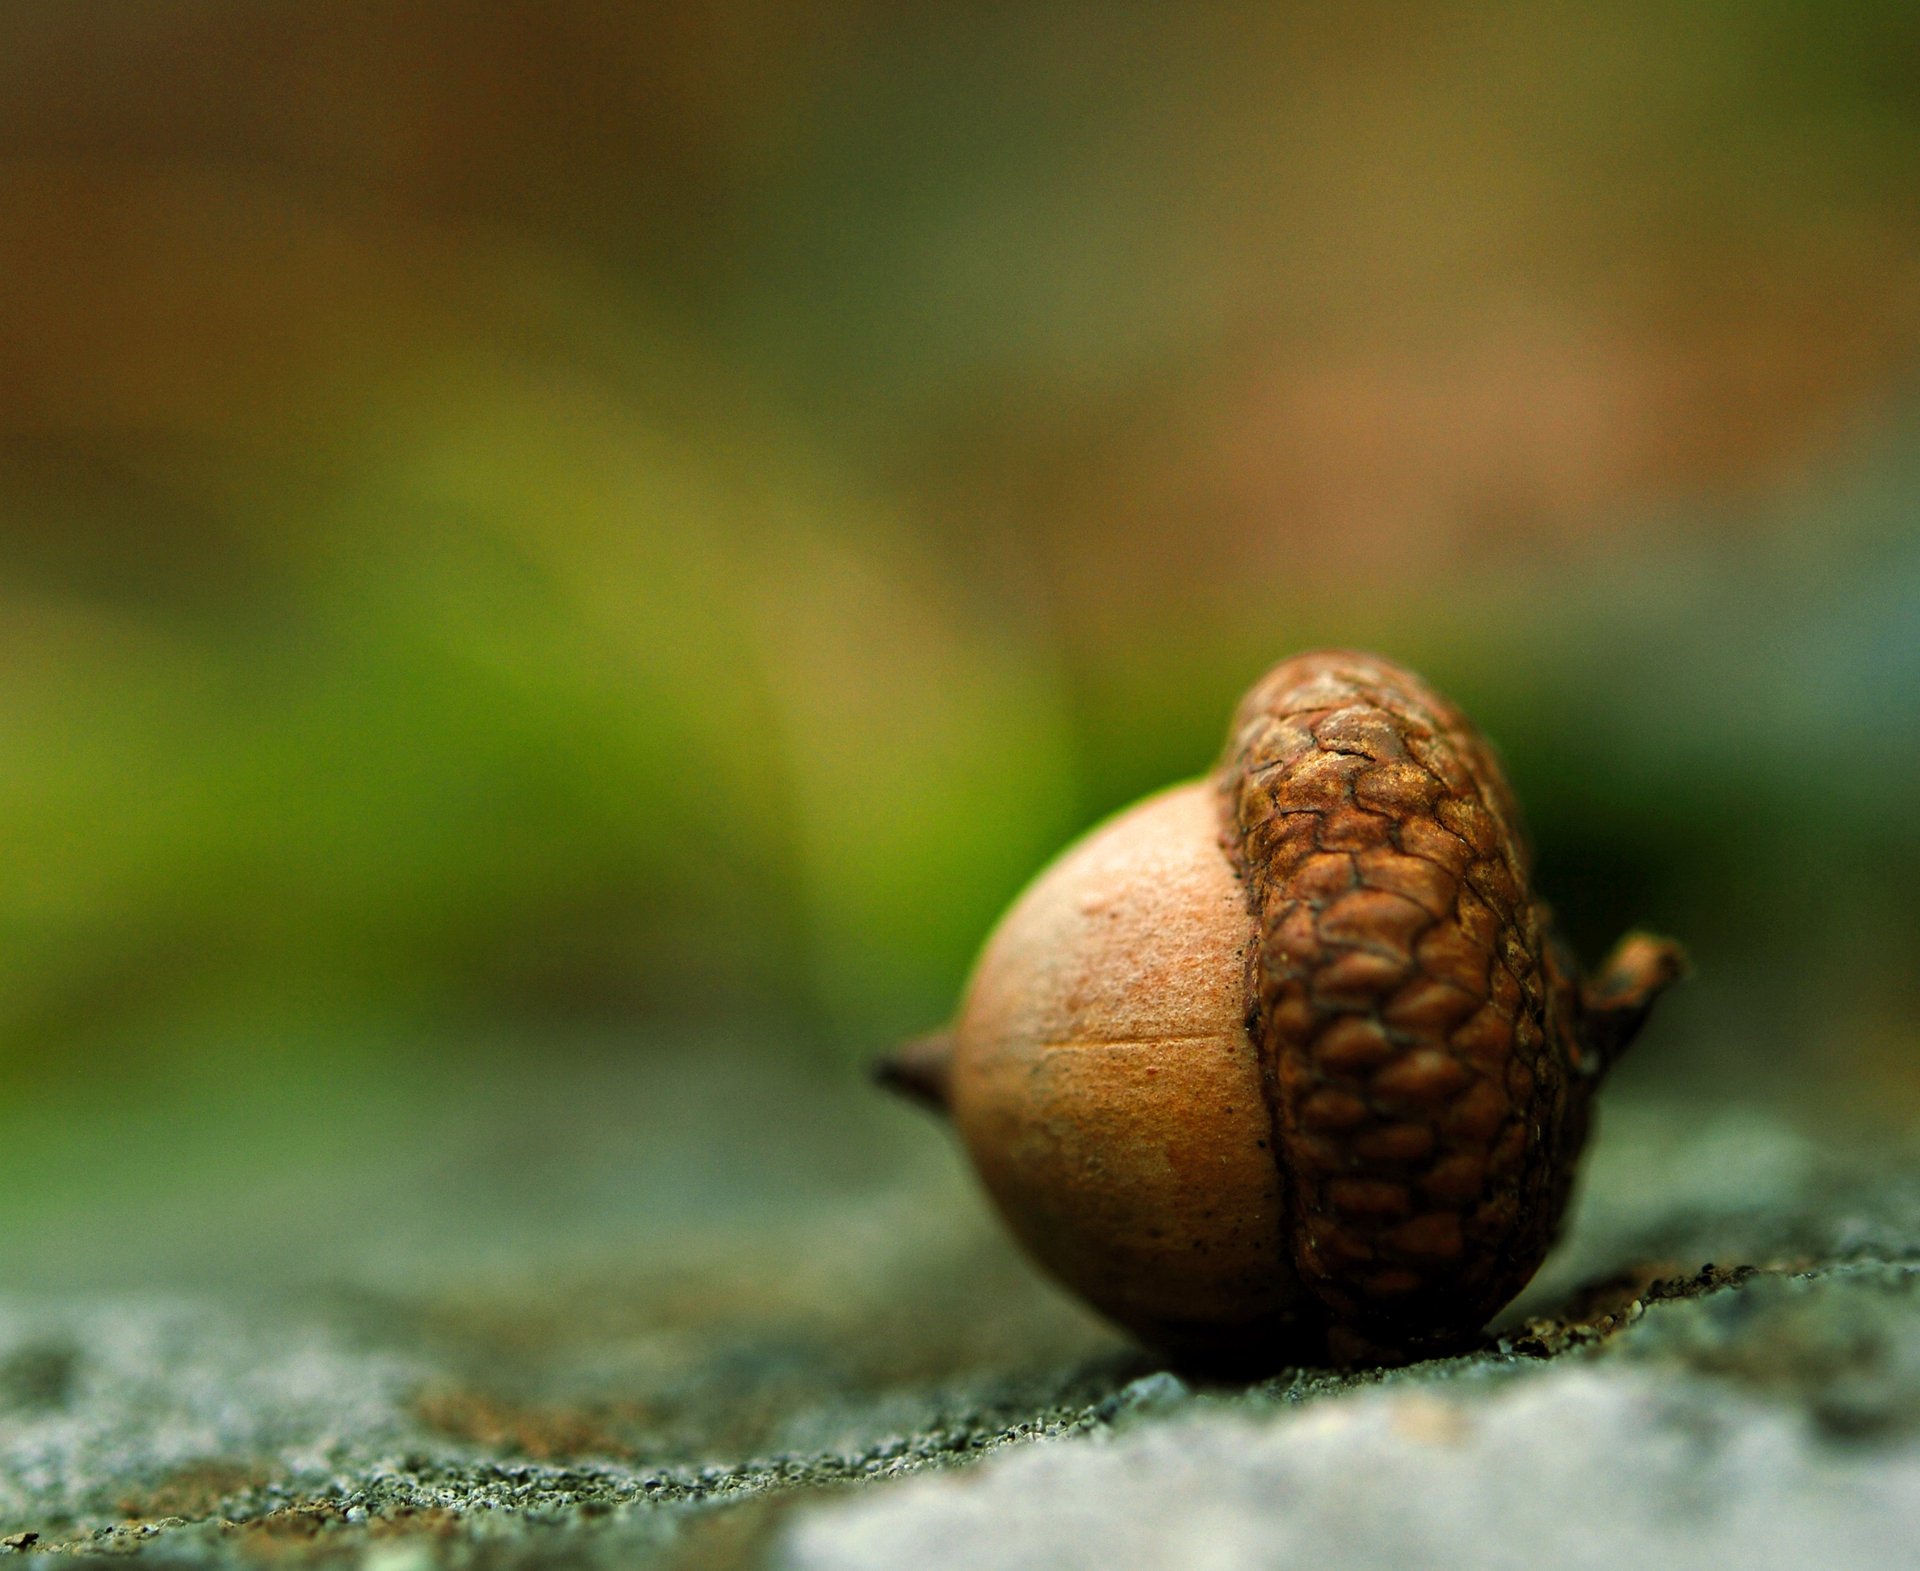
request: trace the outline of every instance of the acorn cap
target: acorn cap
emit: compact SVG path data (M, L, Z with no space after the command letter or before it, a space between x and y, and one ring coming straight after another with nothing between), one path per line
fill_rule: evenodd
M1217 777L1225 847L1243 881L1259 937L1247 973L1257 1050L1290 1200L1292 1255L1302 1279L1336 1319L1372 1336L1438 1342L1477 1330L1535 1271L1559 1224L1588 1117L1588 1097L1682 965L1676 945L1640 935L1626 941L1599 982L1585 987L1551 945L1549 911L1530 895L1531 856L1515 801L1491 746L1455 707L1403 667L1357 652L1325 650L1278 665L1241 702Z

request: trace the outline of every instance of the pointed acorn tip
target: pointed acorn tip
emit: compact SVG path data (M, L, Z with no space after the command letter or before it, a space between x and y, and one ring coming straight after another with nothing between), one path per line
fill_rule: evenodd
M872 1079L877 1085L944 1116L948 1109L949 1076L954 1044L951 1032L940 1032L910 1040L874 1062L871 1069Z

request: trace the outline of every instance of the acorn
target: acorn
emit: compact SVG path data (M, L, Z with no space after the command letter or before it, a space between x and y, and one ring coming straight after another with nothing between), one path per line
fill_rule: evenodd
M1491 746L1457 709L1409 671L1374 655L1322 650L1277 665L1240 702L1220 765L1208 779L1168 788L1096 828L1038 875L988 938L951 1029L907 1046L878 1066L881 1082L949 1115L992 1199L1030 1255L1094 1308L1183 1367L1242 1376L1303 1362L1397 1361L1462 1347L1535 1273L1561 1224L1596 1089L1685 961L1672 941L1630 933L1594 979L1583 979L1530 890L1530 854L1516 805Z

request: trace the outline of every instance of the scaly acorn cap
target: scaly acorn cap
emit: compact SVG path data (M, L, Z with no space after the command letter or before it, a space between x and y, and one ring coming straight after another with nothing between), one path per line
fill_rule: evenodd
M1250 1023L1291 1213L1290 1244L1298 1275L1339 1326L1389 1345L1441 1344L1473 1332L1530 1279L1558 1231L1596 1087L1685 962L1676 944L1629 934L1594 984L1585 984L1552 937L1550 911L1530 893L1531 857L1516 803L1491 746L1462 713L1405 668L1358 652L1321 650L1276 666L1239 704L1217 778L1224 847L1244 886L1259 938L1249 956Z

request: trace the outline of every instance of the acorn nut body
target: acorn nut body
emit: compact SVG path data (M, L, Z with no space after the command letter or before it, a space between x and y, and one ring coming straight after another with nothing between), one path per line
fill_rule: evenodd
M988 939L951 1030L903 1049L879 1069L882 1080L949 1113L990 1195L1032 1257L1134 1336L1189 1366L1252 1374L1291 1362L1408 1356L1465 1342L1532 1277L1558 1229L1597 1084L1684 962L1672 943L1630 934L1596 980L1584 982L1553 940L1548 910L1531 896L1529 857L1515 804L1488 744L1454 707L1406 670L1374 656L1325 650L1278 665L1241 702L1215 774L1150 798L1094 830L1035 878Z

